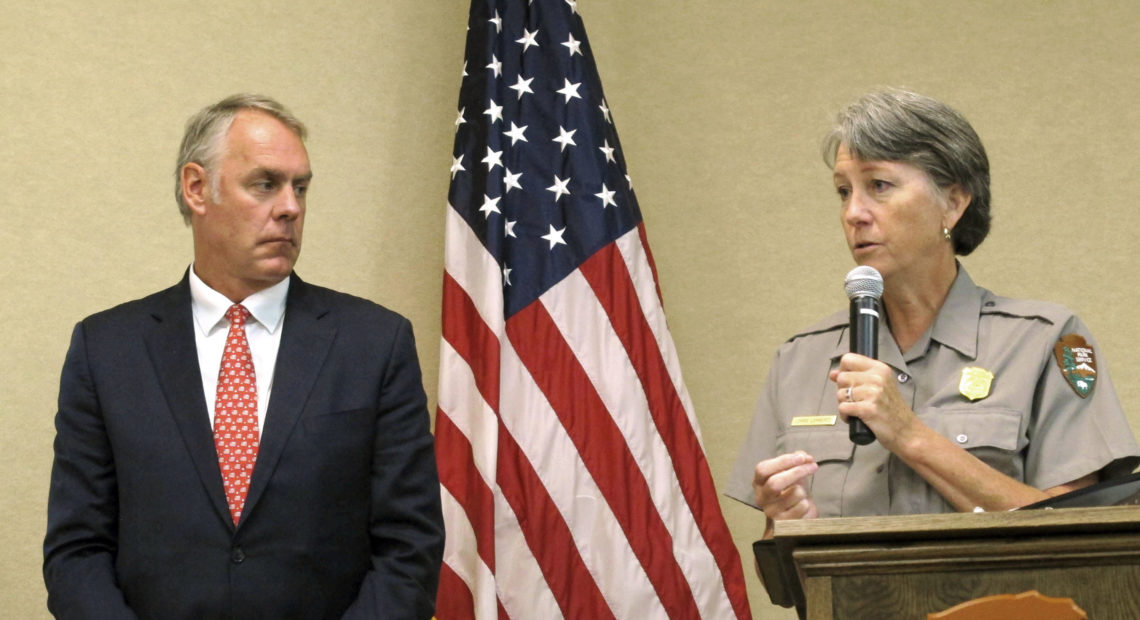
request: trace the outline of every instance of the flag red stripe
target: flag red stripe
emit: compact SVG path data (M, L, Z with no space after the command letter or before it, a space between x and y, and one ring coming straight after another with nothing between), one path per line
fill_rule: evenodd
M474 374L477 385L485 401L497 412L499 407L500 352L498 338L485 324L473 301L451 275L445 271L443 293L442 336L468 364Z
M474 620L474 601L471 593L466 583L445 563L441 567L436 606L436 617L445 620Z
M673 554L670 534L651 499L648 486L619 429L544 306L535 302L507 320L507 335L525 366L547 398L582 458L585 466L600 489L670 617L696 618L700 615L690 588Z
M503 496L513 509L524 537L565 618L613 618L614 616L576 547L570 529L526 455L500 421L499 431L497 480Z
M647 262L650 268L652 274L654 286L657 293L658 301L664 310L664 302L660 287L660 283L655 262L649 245L645 228L644 221L638 224L637 229L642 248L645 254Z
M750 617L742 572L737 553L716 499L717 495L703 450L696 434L691 426L652 330L639 304L634 286L621 254L613 244L602 249L581 265L580 270L598 298L621 341L645 391L657 430L671 457L680 487L700 530L716 561L738 617Z
M440 482L462 507L474 531L479 555L492 574L495 570L494 509L494 500L492 492L480 474L474 461L472 445L442 409L437 409L435 433L437 448L442 445L447 449L447 459L437 452Z

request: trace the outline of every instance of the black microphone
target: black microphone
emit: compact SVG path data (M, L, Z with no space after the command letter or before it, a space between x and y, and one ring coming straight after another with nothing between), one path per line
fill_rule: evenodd
M849 329L850 351L874 359L878 359L878 336L880 316L880 300L884 286L881 274L871 266L858 266L848 273L845 280L845 291L850 301ZM866 445L875 441L875 435L861 419L854 417L848 417L850 441L858 445Z

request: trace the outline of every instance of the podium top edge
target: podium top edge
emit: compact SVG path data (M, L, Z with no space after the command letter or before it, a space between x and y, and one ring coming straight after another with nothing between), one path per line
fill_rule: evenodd
M1003 536L1034 535L1042 534L1140 531L1140 505L1117 506L978 513L957 513L830 518L776 521L774 533L777 541L796 541L798 545L816 542L842 542L845 538L857 543L905 538L910 540Z

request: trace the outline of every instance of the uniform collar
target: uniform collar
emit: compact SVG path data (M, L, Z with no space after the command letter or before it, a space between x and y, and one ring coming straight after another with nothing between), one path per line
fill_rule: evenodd
M958 263L958 274L936 318L930 334L931 339L956 350L968 358L973 359L977 356L979 322L983 299L984 290L976 285L963 267Z
M977 287L964 268L958 263L957 274L931 329L919 339L921 351L928 349L931 340L951 348L971 359L976 358L980 314L983 301L984 289ZM879 332L879 356L881 360L900 369L905 368L904 353L899 351L889 330L884 326ZM832 359L837 359L849 351L849 329L842 329ZM839 324L846 324L846 313L838 313L832 318ZM924 353L920 353L913 358L921 357Z

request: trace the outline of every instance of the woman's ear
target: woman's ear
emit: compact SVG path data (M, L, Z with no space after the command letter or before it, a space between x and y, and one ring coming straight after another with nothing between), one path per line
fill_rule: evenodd
M946 201L945 226L949 229L953 229L962 216L972 200L972 196L958 185L952 185L946 193Z

